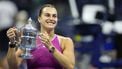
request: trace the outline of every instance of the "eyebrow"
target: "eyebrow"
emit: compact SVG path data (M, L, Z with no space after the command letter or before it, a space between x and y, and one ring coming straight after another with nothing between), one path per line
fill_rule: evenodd
M43 13L46 14L51 14L49 13ZM56 13L55 15L57 15ZM54 14L53 13L53 15L54 15Z

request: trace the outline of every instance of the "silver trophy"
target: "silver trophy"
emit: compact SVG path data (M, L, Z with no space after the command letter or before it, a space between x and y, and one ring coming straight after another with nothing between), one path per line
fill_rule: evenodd
M25 53L21 54L21 58L26 59L31 59L33 57L30 52L32 50L35 48L36 48L36 39L37 33L37 29L32 26L32 19L30 18L29 17L28 22L21 30L22 36L21 35L21 40L20 47L24 52Z

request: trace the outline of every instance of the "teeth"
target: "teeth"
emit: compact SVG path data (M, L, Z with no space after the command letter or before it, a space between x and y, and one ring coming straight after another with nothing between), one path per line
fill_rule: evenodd
M55 23L48 23L49 25L53 25Z
M54 24L56 23L48 22L50 24Z

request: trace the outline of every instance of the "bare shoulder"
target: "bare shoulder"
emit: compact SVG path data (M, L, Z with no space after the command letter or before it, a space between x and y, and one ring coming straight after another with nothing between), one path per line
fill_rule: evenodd
M72 39L70 37L66 37L58 35L58 37L60 41L61 47L62 45L63 52L66 51L72 51L73 53L74 48L74 44Z
M58 35L59 40L63 48L65 48L65 46L70 46L68 45L73 46L74 46L73 40L69 37L65 37L65 36Z
M58 35L58 38L63 41L71 41L73 40L69 37L65 37L65 36Z

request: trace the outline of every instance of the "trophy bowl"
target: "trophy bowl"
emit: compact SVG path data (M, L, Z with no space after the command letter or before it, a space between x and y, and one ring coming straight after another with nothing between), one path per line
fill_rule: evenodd
M35 29L32 25L32 21L30 17L28 20L28 23L22 28L21 33L22 33L21 40L20 47L24 52L25 53L21 54L21 58L26 59L31 59L33 57L30 52L32 51L30 50L34 50L32 49L36 48L36 40L37 32L36 27Z

